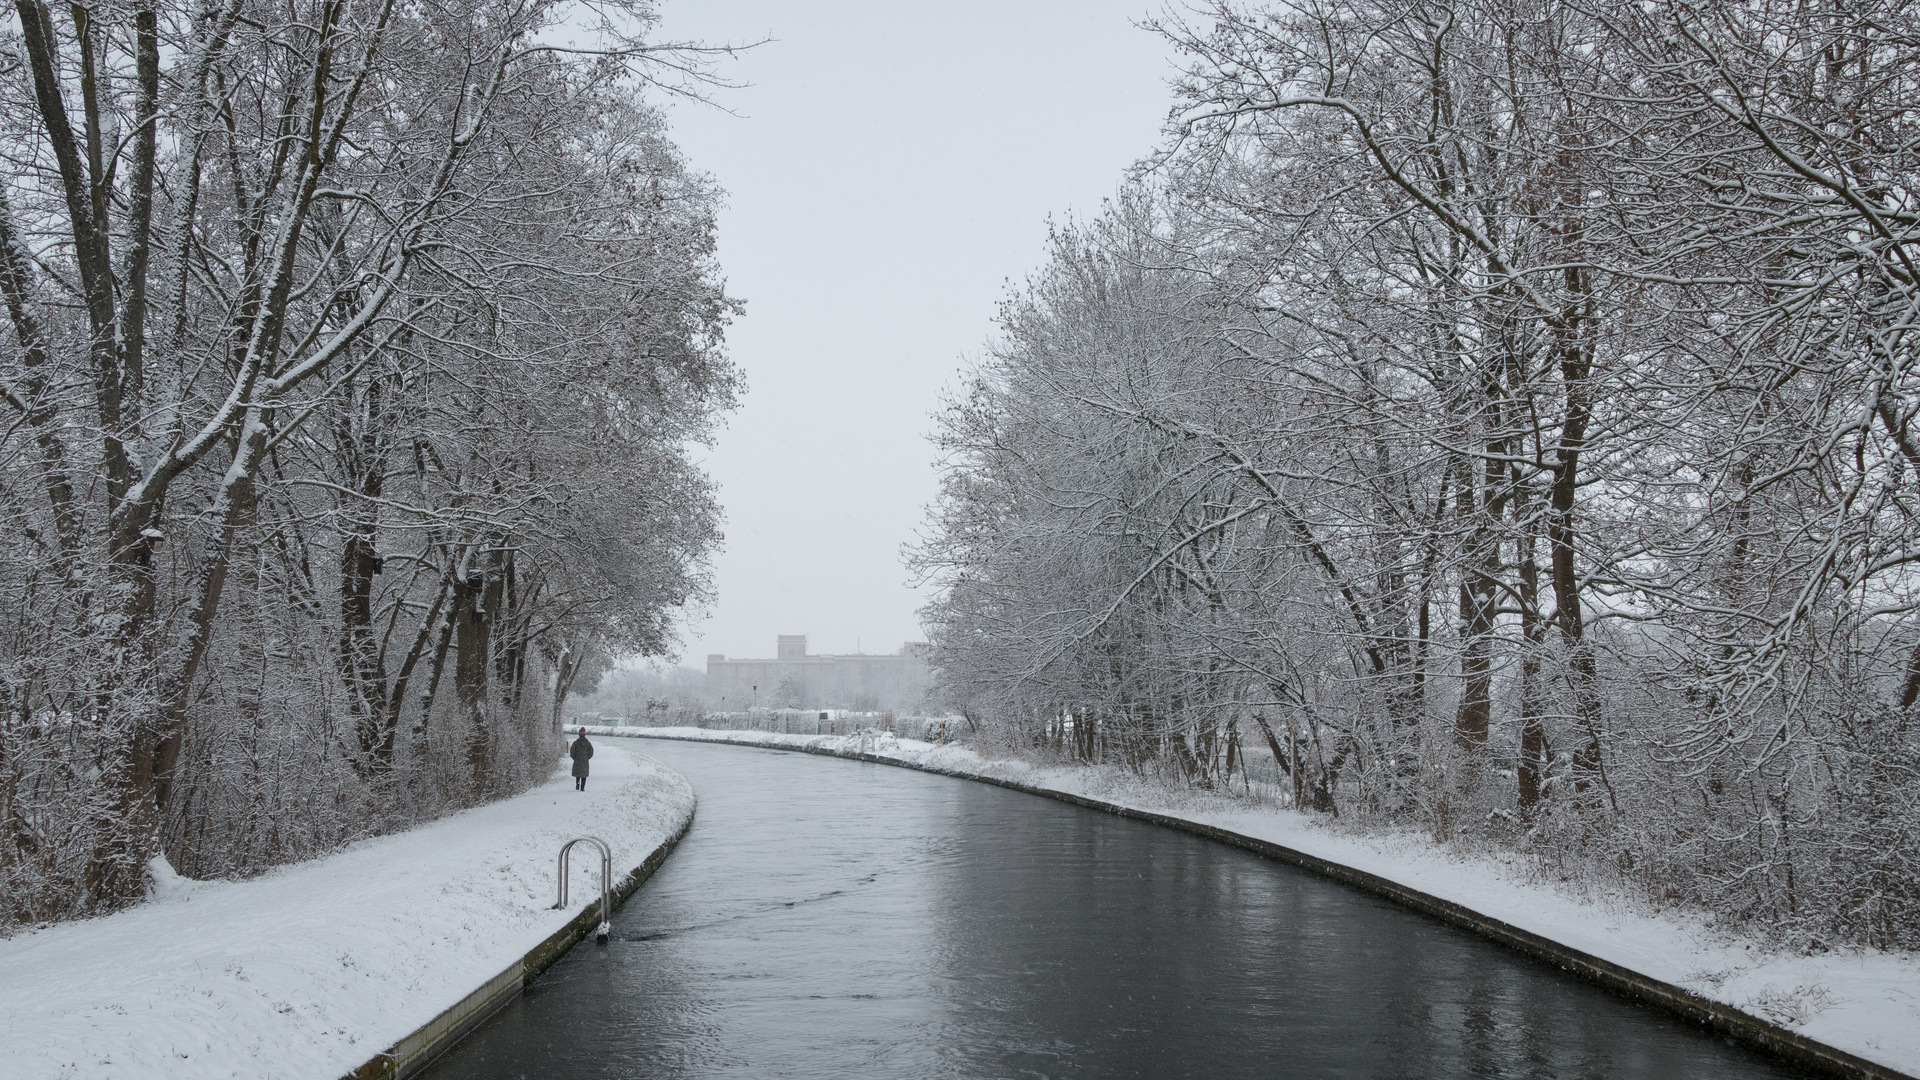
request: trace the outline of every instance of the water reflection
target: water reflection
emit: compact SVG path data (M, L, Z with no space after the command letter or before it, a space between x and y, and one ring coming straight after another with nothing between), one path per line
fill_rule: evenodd
M702 799L695 827L663 869L617 916L610 945L580 947L426 1074L439 1080L457 1077L1566 1077L1772 1078L1803 1075L1384 901L1202 839L998 788L878 766L731 747L654 742L646 750L689 777Z

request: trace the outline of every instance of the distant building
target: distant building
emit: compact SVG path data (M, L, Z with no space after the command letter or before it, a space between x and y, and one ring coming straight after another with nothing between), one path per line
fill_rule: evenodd
M897 654L808 655L805 635L778 635L775 659L730 659L723 654L708 654L706 667L709 696L718 703L724 697L725 709L740 709L751 705L910 710L919 707L929 684L926 645L908 642Z

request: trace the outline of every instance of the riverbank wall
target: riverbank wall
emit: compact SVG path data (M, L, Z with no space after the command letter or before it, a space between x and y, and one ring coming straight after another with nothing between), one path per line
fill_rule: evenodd
M1910 1080L1920 1075L1920 958L1896 954L1831 953L1815 956L1779 953L1683 914L1650 911L1622 896L1579 895L1539 879L1514 859L1465 859L1411 835L1370 837L1324 828L1307 815L1244 805L1219 796L1158 792L1103 771L1082 767L1043 767L1015 760L985 758L966 748L900 740L677 728L589 728L594 734L723 743L810 753L902 767L1001 786L1208 837L1387 898L1525 953L1608 989L1832 1077Z

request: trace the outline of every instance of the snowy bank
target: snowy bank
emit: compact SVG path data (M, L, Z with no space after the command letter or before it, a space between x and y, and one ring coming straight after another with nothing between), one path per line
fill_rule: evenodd
M1291 850L1316 869L1385 894L1524 949L1527 936L1542 939L1546 949L1528 949L1621 990L1677 1008L1777 1050L1795 1050L1768 1040L1768 1030L1835 1049L1881 1068L1850 1068L1831 1057L1824 1066L1843 1074L1920 1076L1920 956L1878 952L1840 951L1811 956L1780 952L1759 941L1718 930L1702 917L1657 911L1626 895L1582 895L1539 875L1528 861L1515 857L1465 858L1415 834L1363 835L1323 827L1307 815L1252 807L1208 794L1159 790L1092 767L1042 767L1016 760L988 759L966 748L900 740L678 728L589 728L613 735L728 742L870 758L948 774L975 777L1214 830L1230 843L1235 837ZM1703 1016L1660 988L1678 988L1722 1015Z
M197 882L164 875L152 901L112 916L59 925L0 942L0 1076L11 1078L96 1077L308 1077L334 1080L363 1066L490 984L599 901L599 859L583 845L574 851L568 911L555 911L555 857L564 841L583 834L598 835L612 847L616 880L682 833L694 812L694 792L682 776L623 747L602 746L586 792L576 792L564 771L533 791L242 882Z

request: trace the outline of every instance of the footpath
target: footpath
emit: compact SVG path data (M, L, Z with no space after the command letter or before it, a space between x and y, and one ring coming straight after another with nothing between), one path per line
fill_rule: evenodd
M158 883L152 900L121 913L21 933L0 942L0 1076L15 1080L50 1078L339 1078L355 1071L490 986L513 992L501 978L534 951L600 904L599 855L584 843L573 848L568 910L555 912L555 858L564 841L590 833L612 846L615 882L683 833L694 811L694 792L684 778L623 746L600 744L586 792L576 792L563 767L548 783L521 795L243 881L189 882L156 863Z
M1631 895L1582 890L1549 876L1536 864L1517 856L1470 857L1449 851L1417 833L1361 834L1330 827L1312 817L1199 792L1175 792L1134 781L1119 772L1088 767L1043 767L1015 760L989 759L961 746L941 746L918 741L681 728L588 727L594 734L725 742L876 759L939 772L976 777L1178 821L1282 847L1326 864L1322 873L1350 868L1625 969L1624 974L1654 980L1898 1074L1920 1078L1920 955L1848 950L1806 955L1782 951L1754 938L1721 930L1699 914L1655 910Z

